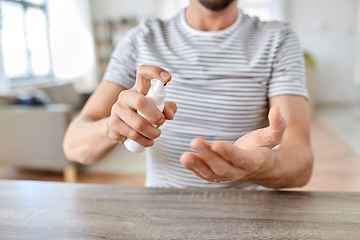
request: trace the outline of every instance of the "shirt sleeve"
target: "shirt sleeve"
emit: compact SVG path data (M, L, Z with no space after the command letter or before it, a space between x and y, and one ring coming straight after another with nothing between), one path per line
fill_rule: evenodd
M135 27L128 32L125 36L117 45L115 49L111 55L108 65L103 77L103 80L110 81L120 85L127 89L131 88L135 84L136 78L136 69L137 71L136 63L138 48L139 27Z
M304 58L303 51L301 47L298 39L295 33L286 25L281 32L279 39L280 39L275 54L273 65L272 74L269 80L268 93L268 98L270 98L279 95L283 95L287 94L292 95L299 95L308 98L308 94L306 86L306 78L305 71Z

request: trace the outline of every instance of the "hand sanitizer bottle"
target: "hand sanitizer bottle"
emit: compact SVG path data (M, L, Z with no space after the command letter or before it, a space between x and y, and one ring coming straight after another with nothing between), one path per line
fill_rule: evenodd
M164 108L164 100L166 96L165 88L166 84L158 80L155 85L152 86L146 96L146 98L150 99L156 106L162 112ZM135 153L139 153L143 152L146 148L131 139L127 138L124 142L125 147L130 151ZM146 119L144 115L140 112L137 113Z

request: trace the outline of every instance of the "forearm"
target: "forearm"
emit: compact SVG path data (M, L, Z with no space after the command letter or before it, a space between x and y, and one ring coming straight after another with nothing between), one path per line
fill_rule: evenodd
M83 117L77 117L70 125L66 133L63 144L63 148L66 156L70 161L78 162L86 165L95 163L101 160L107 156L119 143L115 141L108 136L108 127L107 122L109 118L105 118L97 121L92 121L91 119L87 119Z
M263 169L265 169L255 176L249 176L247 181L270 188L282 188L301 187L305 185L309 180L311 176L312 172L313 162L313 157L311 147L305 146L291 145L293 146L284 146L277 149L272 150L264 164Z

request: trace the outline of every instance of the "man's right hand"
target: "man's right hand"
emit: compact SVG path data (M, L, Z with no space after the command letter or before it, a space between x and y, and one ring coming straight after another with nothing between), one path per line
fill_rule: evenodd
M124 142L127 137L145 147L149 147L153 145L156 138L160 136L161 132L158 128L153 126L152 123L159 127L167 120L172 120L177 110L176 104L172 102L165 102L163 112L160 111L150 100L145 97L151 86L151 79L157 79L165 83L169 82L172 79L170 73L159 67L146 65L142 65L137 69L136 82L133 88L123 91L119 94L117 102L112 106L111 115L108 121L108 133L110 138L118 142ZM136 112L139 111L149 120L144 119Z

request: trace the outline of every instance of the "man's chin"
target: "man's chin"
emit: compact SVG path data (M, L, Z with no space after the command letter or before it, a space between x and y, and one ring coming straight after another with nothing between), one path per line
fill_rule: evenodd
M234 0L199 0L200 3L206 8L213 11L220 11L228 7Z

